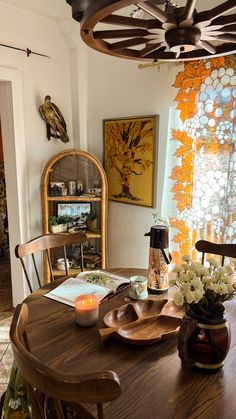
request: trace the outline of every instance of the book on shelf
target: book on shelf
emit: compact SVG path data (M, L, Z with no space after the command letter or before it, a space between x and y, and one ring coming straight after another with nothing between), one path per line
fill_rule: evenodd
M92 271L85 271L80 273L75 277L69 278L57 287L46 294L45 293L45 297L55 300L74 307L75 305L75 298L81 295L88 294L93 294L97 295L100 299L100 301L107 299L119 292L130 285L130 279L122 276L105 271L97 270Z

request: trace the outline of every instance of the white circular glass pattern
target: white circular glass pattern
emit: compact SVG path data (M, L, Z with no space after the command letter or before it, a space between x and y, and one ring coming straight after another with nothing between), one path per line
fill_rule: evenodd
M199 152L195 154L194 165L194 176L191 208L185 209L180 215L188 227L197 229L204 228L209 222L216 234L219 234L223 228L228 238L236 237L236 221L227 227L224 224L225 213L227 212L230 204L235 206L236 186L236 152L234 152L236 144L236 126L235 122L236 116L235 102L236 94L236 77L234 69L222 67L218 69L213 69L211 73L200 86L196 113L194 117L187 120L184 125L184 129L193 140L203 140L210 144L214 142L221 147L227 144L232 147L231 153L218 150L218 155L213 149L212 154L206 154ZM231 191L228 190L228 179L231 179Z

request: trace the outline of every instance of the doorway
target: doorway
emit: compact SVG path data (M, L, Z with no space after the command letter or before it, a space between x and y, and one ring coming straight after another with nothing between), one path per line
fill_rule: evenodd
M4 160L2 140L1 119L0 120L0 320L9 316L12 312L13 305L12 302L11 273L10 264L9 241L8 238L8 227L7 204L7 198L5 176Z
M21 75L20 71L15 69L0 67L0 111L4 165L5 179L7 194L7 208L9 243L10 266L11 272L12 298L14 308L26 297L28 292L24 281L23 274L19 261L15 258L14 251L16 245L27 240L29 236L29 213L27 163L26 155L23 104L23 91Z

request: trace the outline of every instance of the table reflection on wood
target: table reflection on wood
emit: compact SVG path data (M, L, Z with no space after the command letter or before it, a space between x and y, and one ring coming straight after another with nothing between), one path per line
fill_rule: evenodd
M177 340L176 335L167 340L161 341L150 346L136 346L121 342L117 339L110 339L102 343L99 336L98 327L104 327L103 318L108 311L127 303L128 288L100 305L99 324L86 328L80 327L75 322L75 316L73 308L55 301L42 297L50 285L44 288L29 296L25 301L29 307L29 320L28 331L30 344L33 354L50 367L72 374L80 374L107 369L115 371L119 376L121 382L122 394L118 399L104 406L106 419L142 419L146 417L150 419L185 419L189 418L228 419L235 418L236 404L235 390L236 374L236 300L232 300L225 303L232 331L231 347L222 370L213 375L209 375L182 367L177 351ZM136 274L145 275L148 271L137 269L114 269L110 271L126 276L130 276ZM167 294L153 296L153 298L166 298Z

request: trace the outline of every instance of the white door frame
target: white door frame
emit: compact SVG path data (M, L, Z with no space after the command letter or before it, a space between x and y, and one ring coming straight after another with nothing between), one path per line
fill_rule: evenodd
M14 307L22 301L28 293L23 274L20 262L15 256L15 246L18 244L28 240L30 231L29 224L28 181L24 120L23 84L20 70L4 67L0 67L0 110L2 133L5 171L6 180L7 198L9 233L9 239L11 262L11 271L13 304Z

